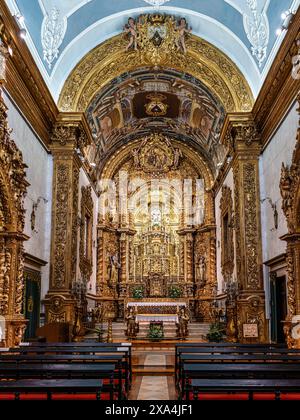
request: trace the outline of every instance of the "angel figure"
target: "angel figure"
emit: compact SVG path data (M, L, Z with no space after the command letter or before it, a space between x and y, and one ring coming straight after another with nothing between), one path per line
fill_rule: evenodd
M183 51L185 55L187 51L185 41L185 35L191 32L192 30L192 28L188 28L187 23L185 18L181 18L177 27L176 30L178 34L176 41L176 45L178 49L179 50L183 50Z
M126 48L126 52L127 51L133 46L133 47L136 52L137 48L137 28L136 23L134 18L129 18L128 20L128 24L125 25L124 30L125 33L129 34L129 38L130 38L129 42Z

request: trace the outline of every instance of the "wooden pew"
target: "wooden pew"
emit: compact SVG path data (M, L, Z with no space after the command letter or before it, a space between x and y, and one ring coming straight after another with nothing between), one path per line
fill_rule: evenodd
M275 400L280 400L282 393L300 393L300 379L234 379L236 380L228 379L192 379L190 386L190 390L193 394L195 400L199 400L199 394L206 392L207 393L227 393L231 392L248 393L248 400L252 400L254 392L261 393L275 393ZM186 395L187 400L191 396L189 391Z
M47 394L47 399L52 400L52 394L63 393L63 394L70 393L74 394L91 393L95 394L97 400L101 400L101 394L103 386L103 381L98 379L57 379L23 379L15 381L0 382L0 393L3 394L13 393L16 400L19 400L22 393Z
M300 355L300 350L296 349L292 350L285 348L278 348L260 347L253 346L249 347L236 347L232 348L228 347L224 348L220 347L217 348L188 346L181 346L176 346L175 359L175 375L177 374L179 366L178 360L179 360L181 354L185 354L222 355L227 355L225 354L234 355L277 355L288 355L286 354Z
M182 377L183 364L198 364L200 363L205 364L209 363L218 365L223 364L259 363L262 364L270 363L276 364L289 363L293 364L296 363L300 363L300 355L274 355L270 356L262 355L201 355L197 354L193 355L187 354L181 354L179 360L179 364L175 379L177 387Z
M124 348L124 351L126 351L126 357L128 358L129 378L130 385L132 381L132 358L131 343L107 343L91 342L87 342L55 343L28 343L22 343L19 348L21 349L25 348L38 349L40 348L41 350L46 348L48 349L52 348L63 349L79 349L77 350L83 349L90 348L88 349L95 348L99 349L106 348L115 349L115 352Z
M126 395L128 394L129 388L129 374L127 362L123 363L124 355L119 353L108 355L106 354L102 355L78 355L62 354L64 355L56 354L17 354L7 353L0 356L0 362L2 367L8 364L14 364L16 368L25 364L34 364L38 365L51 363L55 366L64 364L68 364L69 367L75 371L80 363L82 371L82 376L84 376L90 367L98 366L100 370L104 364L114 363L116 373L116 377L118 380L119 393L121 396L122 390L122 379L125 378L125 385ZM125 375L122 371L123 367L125 370Z
M179 388L180 395L187 394L190 390L190 384L192 379L230 379L234 381L237 379L277 379L290 379L295 378L300 380L300 365L295 363L281 364L271 363L259 364L253 363L243 364L236 363L232 364L184 364L183 371L180 390Z
M55 364L49 364L37 363L31 364L27 363L23 364L7 363L0 364L0 378L9 379L49 379L101 379L99 380L109 379L109 385L103 387L104 391L106 388L110 395L111 399L113 399L114 391L114 373L116 368L115 364ZM122 393L122 381L121 374L119 373L117 390L118 394L118 399L121 400L123 396Z
M62 346L62 347L54 345L52 343L45 346L37 347L29 345L11 349L5 352L0 352L0 357L6 357L11 354L11 355L18 356L22 355L35 356L57 355L62 356L69 355L73 356L71 360L75 360L75 356L80 355L85 356L86 361L91 355L99 360L104 354L123 355L124 359L125 379L125 383L126 393L128 393L130 386L131 374L129 366L129 347L122 346L124 347L109 346L106 342L104 346L91 346L93 347L81 346L77 347L76 342L74 347L71 343L66 343L68 347Z

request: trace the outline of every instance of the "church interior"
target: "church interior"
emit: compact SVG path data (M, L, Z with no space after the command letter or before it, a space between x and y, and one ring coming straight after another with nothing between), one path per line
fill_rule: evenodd
M300 0L109 0L0 0L0 399L30 399L139 400L300 399Z

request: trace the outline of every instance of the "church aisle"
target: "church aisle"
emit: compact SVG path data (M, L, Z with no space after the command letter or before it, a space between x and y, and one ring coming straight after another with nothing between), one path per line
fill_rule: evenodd
M174 376L174 357L169 350L163 351L150 351L133 351L133 381L132 388L129 395L129 400L176 400L176 394Z
M169 400L168 384L166 376L143 376L140 388L138 395L137 400Z

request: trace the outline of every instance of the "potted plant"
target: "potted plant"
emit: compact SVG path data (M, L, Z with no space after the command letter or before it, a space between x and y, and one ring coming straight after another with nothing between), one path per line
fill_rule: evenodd
M181 291L181 290L178 286L174 285L172 285L171 287L170 285L169 292L169 297L173 299L180 298L182 294Z
M151 322L149 327L149 331L147 337L147 338L151 340L158 341L164 338L163 322Z
M134 299L142 299L144 297L144 293L143 288L142 286L136 286L134 289L133 287L132 296Z
M224 325L219 322L216 322L212 324L211 323L210 328L208 333L206 336L207 340L211 342L219 342L223 340L223 338L225 331Z

